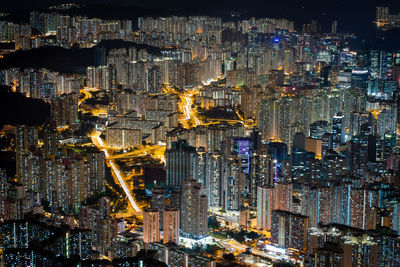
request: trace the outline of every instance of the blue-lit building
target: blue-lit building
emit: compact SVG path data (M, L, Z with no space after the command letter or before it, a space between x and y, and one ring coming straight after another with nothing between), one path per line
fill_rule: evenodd
M240 157L242 172L246 174L249 174L250 168L250 156L252 152L253 148L253 144L251 139L247 138L234 138L232 141L233 144L232 149L238 156L239 159Z
M307 152L306 150L302 149L295 148L292 153L291 156L291 168L293 180L309 180L307 179L311 177L312 167L313 162L314 164L315 158L315 153L311 152Z
M398 82L396 81L380 80L375 79L377 80L369 80L368 82L367 93L368 97L370 97L377 100L386 100L386 101L395 99L394 98L394 94L398 87Z
M357 177L364 177L364 174L365 176L367 171L368 153L368 140L364 138L358 137L353 137L350 141L350 146L348 151L347 158L348 169Z
M338 147L345 142L345 122L343 114L339 113L337 115L333 117L332 126L332 134L333 144L333 148L337 148Z
M355 69L353 70L352 71L351 84L353 88L359 88L364 90L362 91L366 91L368 86L369 71L366 69Z
M386 132L383 137L382 141L383 143L382 148L383 146L383 158L386 159L391 155L394 148L396 144L396 134L393 132Z
M318 121L311 123L309 129L310 133L310 138L317 139L322 139L322 136L327 133L330 133L330 128L331 128L330 124L326 121Z
M288 149L286 144L281 142L271 142L267 144L268 153L274 161L281 162L284 160L288 160Z
M4 266L53 266L57 267L66 266L76 266L79 264L79 260L68 260L63 257L56 257L51 253L37 247L32 247L30 248L12 248L4 250L3 255L3 262Z
M392 209L391 213L392 223L392 230L393 230L398 233L399 236L400 234L400 197L399 199L398 197L392 200L391 201Z
M346 158L338 154L333 151L330 152L332 153L328 153L323 157L322 162L322 179L326 181L330 181L335 180L345 174L347 170L347 167Z
M43 83L40 87L40 97L43 99L50 99L54 98L57 92L56 91L55 84L51 83Z
M284 161L288 161L289 160L288 153L288 148L286 144L281 142L271 142L267 144L268 155L270 155L273 163L274 169L273 173L274 179L274 181L277 181L283 178L283 165Z
M22 220L7 220L0 224L0 230L2 241L2 248L4 252L4 260L5 266L57 266L58 260L56 261L56 257L63 261L74 258L79 260L91 259L93 254L92 249L91 230L87 229L78 229L70 230L69 227L58 227L49 225L42 221L40 217L34 217Z

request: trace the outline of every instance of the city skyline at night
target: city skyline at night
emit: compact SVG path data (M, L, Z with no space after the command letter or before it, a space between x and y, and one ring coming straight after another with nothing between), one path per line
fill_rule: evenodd
M308 266L357 267L400 266L400 5L391 1L274 1L206 1L199 3L176 0L168 1L112 1L104 0L30 2L17 0L0 8L0 243L0 266L175 266L179 267L254 266Z

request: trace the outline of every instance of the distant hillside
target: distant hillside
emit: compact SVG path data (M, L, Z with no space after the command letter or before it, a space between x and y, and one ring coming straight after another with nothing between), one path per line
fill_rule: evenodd
M98 43L96 47L101 48L106 48L108 52L110 49L117 48L121 48L136 47L138 51L139 50L141 49L145 49L150 53L155 55L159 55L161 54L161 50L160 48L144 44L138 44L134 42L125 41L121 40L103 40L99 43Z
M19 93L15 93L11 92L9 86L0 86L0 127L5 124L16 125L26 124L27 125L39 125L43 124L50 115L50 105L42 100L38 99L28 98Z
M13 53L7 54L4 58L0 59L0 69L5 69L11 67L19 67L24 68L28 67L39 68L45 68L62 73L70 73L85 74L86 67L95 65L95 53L96 47L100 48L104 48L108 51L114 48L130 47L134 46L138 49L145 49L150 53L158 55L160 54L160 49L152 46L119 40L106 40L100 42L95 48L72 48L68 49L54 46L42 47L25 51L20 50Z
M13 53L7 54L4 58L0 60L0 68L19 67L23 67L46 68L63 73L81 73L85 71L85 67L93 64L94 58L92 49L81 49L77 48L65 49L65 48L50 46L52 47L42 47L26 51L19 50Z

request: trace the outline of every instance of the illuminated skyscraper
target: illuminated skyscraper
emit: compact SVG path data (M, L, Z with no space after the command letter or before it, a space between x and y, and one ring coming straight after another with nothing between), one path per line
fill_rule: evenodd
M368 140L363 138L355 137L353 137L350 141L350 146L349 150L348 163L350 167L351 172L357 177L365 177L367 171L368 153Z
M64 126L72 124L78 124L78 95L75 93L66 94L60 95L55 98L51 100L51 116L55 121L57 126Z
M221 193L222 191L222 179L223 169L225 158L221 155L217 153L207 154L206 173L207 178L205 188L206 186L206 193L208 197L209 207L222 207L222 203L223 197Z
M25 180L26 175L25 174L27 167L27 163L25 159L28 155L28 152L36 150L38 145L38 127L33 127L21 125L16 127L16 170L17 178L18 182L27 186L29 182Z
M55 157L57 153L57 133L50 125L46 125L48 126L44 128L43 132L44 152L45 157Z
M198 238L207 235L208 231L208 205L207 196L202 193L202 188L200 184L194 180L190 177L184 181L182 188L182 193L181 220L181 231L193 237Z
M171 149L166 151L166 169L167 167L166 176L166 182L167 186L182 186L182 181L189 176L193 176L193 168L197 154L195 148L190 146L185 140L180 140L177 142L173 142Z
M395 111L396 110L389 110L385 109L379 113L376 124L377 134L378 136L383 137L386 132L395 132L397 120L397 115Z
M226 210L233 211L239 211L242 207L244 203L244 193L245 177L245 173L242 171L240 158L234 156L227 158L224 162L223 169L226 169L222 174L222 205Z
M378 27L380 25L383 25L388 22L389 18L389 7L385 6L379 6L377 7L376 8L376 22L378 23Z
M156 66L154 66L154 67L148 70L147 69L146 84L146 88L148 92L154 94L161 93L161 85L162 81L161 78L161 74L160 67Z
M87 154L87 162L89 170L90 180L90 189L92 194L105 192L106 188L105 181L105 155L103 151L97 150L93 150L95 151L89 152Z
M330 152L332 153L328 153L323 157L322 162L322 178L328 181L336 180L346 173L347 169L347 165L346 158L338 154L333 151Z
M276 209L276 205L275 196L276 191L272 187L262 186L258 186L257 189L257 227L258 229L267 230L271 230L271 217L272 211Z
M300 250L305 250L307 245L307 239L309 224L309 217L285 211L277 210L272 211L272 218L271 241L280 245L279 246L287 248L292 248Z
M273 169L274 167L273 174L274 180L275 182L281 180L283 180L284 176L284 162L288 160L288 149L286 144L282 142L271 142L267 144L268 151L267 149L268 155L270 155L271 156L273 164Z
M164 210L166 206L165 191L163 187L159 186L155 186L152 190L152 196L151 207L158 210L160 214L160 229L163 229L163 218L164 218L163 214L163 210Z
M180 214L179 210L171 208L168 208L163 211L163 242L166 243L171 243L179 244L179 236Z
M310 130L310 138L317 139L322 139L322 137L325 133L329 133L330 131L330 124L326 121L316 121L311 124L309 128Z
M268 141L272 139L273 140L279 140L280 136L279 129L279 100L275 99L270 99L264 100L259 104L259 111L257 120L259 129L262 134L263 139Z
M273 186L273 163L271 158L269 155L252 153L251 157L250 172L249 195L249 204L254 207L258 206L257 201L258 190L258 186Z
M370 118L369 114L356 112L352 112L350 116L350 135L352 136L356 136L361 134L361 126L366 123L369 122Z
M275 186L276 205L276 209L281 210L292 212L293 202L293 184L291 183L276 183Z
M151 208L144 211L143 212L143 242L147 244L160 241L160 237L159 216L159 211L156 209L151 209Z
M337 115L333 117L332 127L333 143L333 148L337 148L338 147L345 142L345 123L344 116L340 113L337 114Z

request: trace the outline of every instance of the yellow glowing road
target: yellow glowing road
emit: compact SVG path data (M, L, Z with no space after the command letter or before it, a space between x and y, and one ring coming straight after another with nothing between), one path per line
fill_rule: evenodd
M117 159L126 159L138 157L142 157L148 155L155 159L165 163L165 152L166 148L164 146L156 145L146 145L134 150L134 151L118 155L111 154L111 151L116 148L107 146L100 137L101 133L100 131L94 131L90 136L93 144L104 152L106 157L107 162L118 181L128 199L130 204L136 213L141 211L126 183L126 179L135 176L139 175L135 173L132 175L127 177L120 171L119 167L115 161ZM85 87L80 91L84 98L79 99L79 106L83 103L88 99L93 97L93 94L91 92L99 90L98 89ZM90 112L96 116L100 115L104 113L102 110L82 105L81 110L84 112Z
M257 124L251 120L246 120L240 113L236 108L235 113L239 119L235 119L207 118L207 121L201 121L198 116L197 109L192 107L193 106L195 97L199 94L199 92L202 88L202 86L199 86L193 89L179 90L169 85L165 84L162 89L164 93L169 94L174 94L178 96L180 101L178 104L178 108L181 115L178 120L181 124L183 128L188 129L202 125L206 126L216 124L223 122L227 122L231 124L241 123L246 127L253 127ZM209 81L203 83L203 85L208 85L212 82L224 77L222 76Z
M191 106L193 102L190 95L183 95L181 98L182 104L182 108L181 108L185 117L183 118L186 120L190 120L191 116L190 111L191 113Z
M179 96L181 100L179 107L184 116L180 121L182 125L186 128L190 128L190 123L194 124L194 128L195 127L201 124L201 121L197 118L197 114L195 110L192 107L193 103L193 99L194 93L190 92Z
M85 90L81 90L80 93L84 95L84 97L78 100L78 104L80 104L84 102L88 99L92 97L92 94L89 92Z
M94 116L107 116L108 112L108 110L107 109L95 108L88 106L90 105L84 105L86 106L80 105L83 103L88 99L93 97L93 94L90 92L95 92L99 90L100 89L95 88L85 87L80 90L80 94L84 96L78 100L78 104L80 108L80 110L84 113L90 113Z
M287 254L286 252L282 254L277 253L274 251L270 250L262 251L256 248L252 247L251 250L251 254L262 257L267 258L273 261L273 262L285 260L285 261L289 261L295 263L300 264L300 266L304 266L303 265L302 261L296 259ZM223 240L218 238L214 238L222 247L234 249L236 253L242 253L246 251L250 247L246 245L240 243L233 239L227 239Z
M104 152L109 166L110 166L113 173L114 174L128 199L130 204L135 212L142 212L135 200L125 181L127 179L121 171L118 166L115 162L115 159L120 159L129 158L140 157L148 155L165 163L165 147L157 145L152 146L148 145L142 147L138 149L131 152L118 155L111 155L110 151L116 148L106 146L100 136L102 132L96 131L90 135L93 144ZM91 88L83 88L81 91L84 97L79 100L79 105L83 103L88 99L94 96L89 92L93 91L97 91L97 89ZM88 111L95 115L102 114L102 111L94 108L84 107L83 111Z
M83 94L84 97L83 98L78 100L78 104L80 104L84 102L88 99L93 97L93 94L92 96L91 92L96 91L98 91L98 89L96 88L85 87L80 90L80 94Z
M154 159L156 159L164 163L165 163L165 154L166 148L165 146L157 145L145 145L135 150L134 151L121 154L114 155L110 155L106 158L109 159L124 159L142 157L149 155L150 156Z
M108 159L109 164L113 172L117 178L127 197L132 207L136 212L140 212L141 211L139 207L135 201L130 191L125 182L125 179L122 174L120 170L113 160L112 159ZM91 135L92 142L93 142L97 147L103 151L104 151L106 157L109 158L109 155L110 156L108 151L105 147L103 141L100 136L101 132L96 132Z
M198 88L193 89L178 91L174 88L165 84L163 87L163 92L166 93L175 94L179 97L180 101L178 105L179 110L182 115L179 120L183 128L187 129L198 126L202 123L197 116L197 111L191 107L194 102L194 98L200 91L201 87L196 87Z

